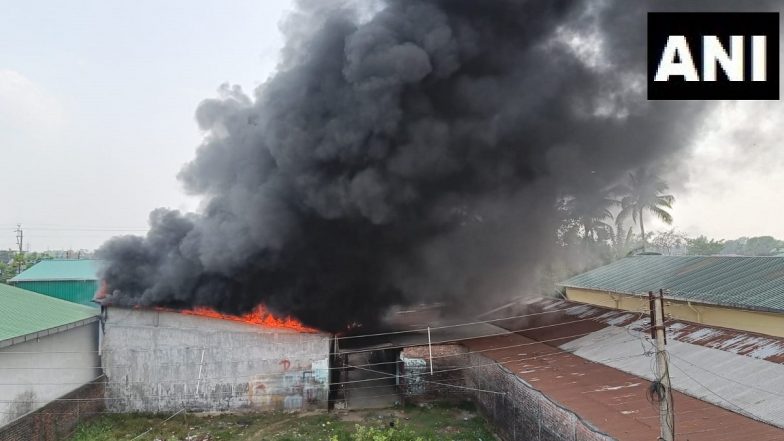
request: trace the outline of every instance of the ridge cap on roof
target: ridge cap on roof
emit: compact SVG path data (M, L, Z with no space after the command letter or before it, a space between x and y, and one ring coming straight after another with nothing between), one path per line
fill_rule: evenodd
M64 306L71 307L75 307L75 309L85 309L94 312L94 307L73 302L59 298L29 290L5 283L0 283L0 287L8 287L14 290L22 291L24 295L37 299L36 301L58 303ZM5 295L4 293L0 293L0 295Z
M615 292L625 294L638 294L660 289L671 290L669 296L677 299L745 309L780 312L784 312L784 256L697 256L683 255L679 256L645 255L625 257L558 282L555 286Z
M0 342L5 342L22 336L36 333L95 318L100 314L99 309L89 306L75 303L27 290L8 284L0 284L0 324Z
M99 280L98 272L103 260L99 259L44 259L30 266L20 273L9 279L8 282L62 281L83 280Z
M629 258L636 258L640 257L645 258L697 258L701 257L722 258L784 258L784 255L757 256L753 256L733 254L724 254L702 255L694 255L684 254L676 255L654 254L638 254L630 256L624 256L621 258L606 265L608 265L621 260Z

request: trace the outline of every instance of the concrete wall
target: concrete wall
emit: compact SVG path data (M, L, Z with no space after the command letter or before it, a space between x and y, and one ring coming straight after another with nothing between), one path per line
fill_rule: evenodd
M0 349L0 427L20 417L45 405L49 402L70 392L97 378L100 374L98 352L98 321L85 325Z
M784 337L784 314L771 313L722 307L670 299L666 299L665 313L677 319L703 324L764 334L773 336ZM649 307L647 296L638 296L593 290L573 288L566 288L566 295L569 300L611 308L635 312L648 311Z
M330 336L322 333L310 334L275 328L269 328L237 322L162 311L109 307L106 315L105 332L102 341L102 361L108 381L106 388L107 409L116 412L140 411L149 412L173 412L184 408L190 411L222 411L238 409L277 410L326 409L328 401Z

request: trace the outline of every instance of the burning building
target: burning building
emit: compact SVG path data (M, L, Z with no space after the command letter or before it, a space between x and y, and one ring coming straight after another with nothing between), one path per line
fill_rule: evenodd
M422 0L369 2L301 0L282 28L286 42L277 71L250 95L237 86L221 86L219 97L201 102L195 116L204 136L194 158L178 173L186 191L202 200L197 214L161 208L150 214L150 231L143 237L125 236L109 240L97 253L106 263L101 276L115 305L189 309L203 305L227 313L244 314L262 303L280 315L291 315L311 326L337 333L352 323L375 324L390 307L440 301L469 313L482 305L541 287L541 277L559 255L557 240L561 216L557 202L564 198L590 198L615 185L633 169L666 167L688 146L711 104L703 102L646 102L643 87L645 53L644 12L671 6L625 2Z
M223 85L217 98L202 101L194 116L204 136L195 156L177 175L187 192L202 199L196 214L161 208L152 211L147 235L115 237L96 253L105 263L101 272L110 306L105 317L104 364L109 380L109 408L135 410L263 408L299 408L326 404L329 335L284 327L170 312L206 307L237 318L263 305L278 316L293 316L307 326L338 333L359 324L368 330L379 324L393 307L437 302L447 305L451 315L473 315L484 306L539 289L555 268L572 263L562 239L563 228L587 213L564 214L560 200L595 200L637 169L666 169L672 176L714 105L698 101L646 101L644 83L645 12L684 6L666 2L413 0L369 2L300 0L282 27L286 40L276 72L250 95L237 86Z
M328 408L330 335L307 328L292 319L280 319L260 309L242 316L229 316L205 309L186 311L145 308L127 308L104 305L102 309L101 360L107 380L105 391L107 409L114 412L172 412L183 409L190 411L265 410L307 410Z

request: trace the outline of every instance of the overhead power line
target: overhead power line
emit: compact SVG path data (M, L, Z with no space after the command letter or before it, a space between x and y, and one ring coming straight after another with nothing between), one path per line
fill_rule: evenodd
M455 343L461 341L475 340L479 339L499 336L514 335L521 332L571 324L591 319L581 319L578 320L534 327L524 328L516 330L507 330L503 332L467 337L456 338L438 341L434 341L433 344ZM344 351L339 353L342 355L349 355L359 353L370 352L383 349L384 350L416 346L422 346L423 344L410 344L399 346L386 346L381 348L365 349L354 351ZM568 336L558 337L546 340L535 341L509 346L513 347L552 341L564 340L587 335L593 332L587 332L585 333ZM23 367L23 366L4 367L0 366L0 370L17 369L39 369L43 370L50 369L58 369L58 368L34 366ZM236 349L253 347L252 345L233 346L229 349ZM79 367L78 369L92 369L102 368L102 366L95 366L91 367ZM196 350L203 349L211 349L208 347L189 347ZM172 363L175 364L200 364L198 363ZM128 366L126 365L113 365L116 367ZM237 362L243 362L248 360L241 360ZM490 351L499 349L487 349ZM15 352L8 352L7 354L12 354ZM277 343L282 345L287 343ZM70 368L61 368L65 370ZM133 325L128 326L133 327Z
M542 312L519 315L481 321L467 322L447 325L437 326L432 326L421 328L406 330L402 330L385 332L337 337L338 340L342 340L393 335L417 332L424 332L428 330L428 327L432 332L433 330L446 329L467 326L472 326L482 324L487 324L516 319L543 315L566 311L572 309L577 308L577 306L572 306L572 307Z
M61 231L149 231L148 227L123 227L91 226L79 226L60 224L24 224L28 228L34 230ZM12 226L0 226L0 228L16 228L18 225Z
M567 354L549 353L515 360L497 361L466 366L435 370L434 374L459 371L526 361L547 357L574 355L569 353ZM55 401L76 402L105 401L125 401L134 400L127 397L101 397L97 398L58 398L50 400L0 400L0 403L47 403ZM368 379L351 380L329 383L334 386L363 383L383 380L383 378L372 378ZM171 395L146 395L136 400L143 399L162 399L169 398ZM420 381L425 379L418 378L423 374L407 374L398 376L399 379L416 378ZM235 392L223 392L210 395L234 396ZM177 394L178 397L186 398L189 397L196 397L196 394ZM195 378L179 382L196 382ZM632 354L629 358L642 356L642 354ZM215 379L229 379L235 377L216 377ZM543 366L542 369L552 369L552 366ZM273 394L257 394L260 395L275 395ZM586 360L590 363L601 363L599 362L593 362ZM122 384L126 382L116 382Z
M497 364L514 363L534 360L551 357L575 356L573 352L548 345L552 352L527 357L499 360L474 366L470 365L461 367L434 371L434 373L468 369L487 366ZM541 340L515 345L505 346L434 357L434 359L441 358L477 354L527 345L544 344L549 340ZM645 354L635 354L631 356L614 357L603 360L594 361L583 359L587 363L599 363L606 361L642 356ZM243 375L249 377L273 377L287 375L286 371L278 373ZM595 343L589 346L595 347L632 341L637 340L635 338L620 342L608 341ZM165 384L180 383L196 380L190 379L175 379L156 382ZM236 379L237 376L224 376L220 377L203 377L202 380L221 380ZM110 381L102 383L107 384L146 383L150 381L119 381L115 382ZM348 384L360 382L375 381L363 379L332 383L333 385ZM358 365L354 367L377 366L391 362L380 362ZM51 385L51 383L24 383L28 385ZM344 367L329 367L318 370L344 369ZM573 338L586 334L578 334L566 338ZM71 368L49 368L54 370ZM191 365L200 363L181 363ZM70 384L86 384L80 382ZM99 369L94 366L89 369Z
M125 349L117 349L105 348L101 350L81 351L17 351L0 353L0 355L17 354L74 354L89 353L116 352ZM512 334L549 327L571 324L580 321L596 320L595 316L573 321L563 322L534 327L511 330L504 328L499 328L505 330L500 335ZM172 345L149 349L134 348L134 352L151 352L185 348L196 350L208 349L212 347L202 346L176 346ZM128 324L124 322L109 323L113 326L144 328L195 330L201 330L204 328L178 327L170 327L135 325ZM418 328L420 329L392 331L388 333L366 334L357 336L337 337L337 339L355 337L367 337L381 335L391 335L412 332L424 332L428 328ZM494 321L502 321L545 314L543 312L512 316L491 320ZM259 335L278 335L281 331L254 331L253 333ZM485 322L466 322L468 323L451 324L443 327L454 327ZM222 349L233 349L251 347L254 345L243 345L239 346L226 346ZM549 311L545 313L568 311L578 306ZM487 337L488 335L461 338L454 341ZM628 311L632 313L638 313L638 321L645 312L638 311ZM291 343L273 341L272 344L287 345ZM369 348L369 350L391 349L390 347ZM622 328L630 332L629 325ZM408 344L406 346L418 346L421 344ZM431 330L442 328L435 325ZM571 337L560 337L556 339L565 339ZM639 332L648 332L646 328ZM665 323L672 321L668 318Z

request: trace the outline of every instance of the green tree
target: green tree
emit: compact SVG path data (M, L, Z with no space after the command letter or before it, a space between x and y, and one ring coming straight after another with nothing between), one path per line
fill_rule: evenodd
M778 240L771 236L748 237L744 236L733 240L727 240L724 244L724 248L721 254L729 254L751 256L769 256L779 254L784 246L784 241Z
M688 239L685 234L678 232L674 229L658 232L652 236L651 243L655 249L657 251L663 254L672 255L675 251L675 254L682 254L683 247L688 244Z
M720 240L708 239L706 236L702 235L692 239L687 239L687 253L691 255L712 255L719 254L725 247L724 241Z
M646 245L646 237L644 222L644 215L649 212L667 224L671 224L673 219L667 209L671 209L674 201L674 196L663 193L668 190L668 186L663 180L646 169L641 169L636 172L629 174L629 180L627 184L618 188L618 192L624 195L620 201L621 210L616 218L616 222L622 222L631 217L634 223L639 223L643 252Z
M745 247L747 242L749 238L744 236L743 236L733 240L728 240L724 242L724 247L721 254L738 255L745 255Z
M8 279L12 278L16 274L16 270L12 266L5 262L0 262L0 283L6 283Z
M622 221L616 224L612 242L613 254L614 259L618 259L634 253L638 249L640 249L640 242L633 231L633 227L626 228Z
M746 241L743 254L751 256L770 256L776 254L777 250L783 246L784 244L780 241L771 236L760 236L750 238Z
M606 190L594 193L569 198L563 201L563 208L569 220L570 228L575 229L575 233L583 238L584 243L601 242L612 240L614 234L612 224L613 217L612 209L618 206L619 202L612 198L612 194Z
M0 261L0 282L6 283L5 282L19 273L42 260L49 259L50 257L43 253L35 252L24 252L26 253L11 252L9 261Z

